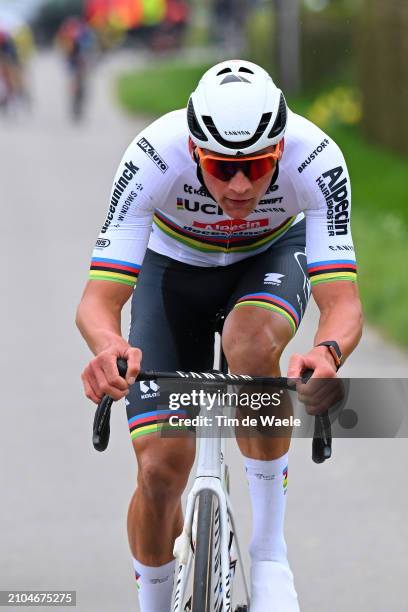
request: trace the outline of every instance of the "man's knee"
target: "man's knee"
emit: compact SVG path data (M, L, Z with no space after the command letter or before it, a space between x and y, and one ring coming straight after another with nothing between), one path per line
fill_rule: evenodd
M272 313L264 313L258 308L245 307L231 312L224 327L223 340L223 348L230 367L235 369L241 364L251 368L255 374L260 370L278 367L282 352L291 338L291 331L286 321L279 315Z
M195 451L195 445L192 439L167 440L156 437L146 436L142 443L139 438L139 444L135 447L138 463L138 486L145 497L159 503L169 499L178 499L185 488L194 461Z
M284 347L270 331L267 327L266 329L240 330L236 330L232 336L227 335L223 340L223 348L229 364L245 359L246 362L249 358L252 362L262 364L269 363L278 364L282 352Z

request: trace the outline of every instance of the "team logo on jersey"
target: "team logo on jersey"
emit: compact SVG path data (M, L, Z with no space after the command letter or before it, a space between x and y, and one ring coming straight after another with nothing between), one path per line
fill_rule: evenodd
M285 275L277 273L267 273L265 276L264 280L264 284L269 285L271 285L280 286Z
M137 144L148 157L152 160L162 173L167 172L168 166L156 150L150 143L146 138L142 137Z
M204 223L196 221L193 221L193 227L205 230L231 233L232 232L241 232L241 231L258 229L264 227L268 227L269 223L267 218L262 219L253 220L239 219L234 219L212 223Z
M110 240L108 239L104 239L98 238L97 242L96 240L95 248L98 249L102 249L108 247L110 244Z
M141 394L141 399L149 399L161 396L160 395L160 388L156 381L152 380L148 381L140 381L139 385Z
M110 204L106 220L101 230L101 233L105 233L113 220L117 206L123 193L127 187L139 170L139 168L131 161L124 164L125 167L119 179L115 182L111 197Z
M266 198L264 197L259 203L256 209L252 212L259 213L271 212L280 213L285 213L286 211L284 207L280 206L273 206L282 203L284 197Z
M260 200L259 205L266 206L264 205L271 204L275 204L280 203L283 201L283 197L275 197L277 198L272 198L264 199Z
M346 176L341 178L344 172L344 168L339 166L322 174L316 181L327 203L327 227L329 236L344 235L348 234L349 214L349 206L348 181Z
M201 185L198 189L188 184L184 184L184 192L191 195L198 195L204 197L210 197L210 195L208 191L205 187Z
M329 245L329 249L333 251L349 251L354 252L354 247L351 245Z
M308 166L323 150L326 147L330 144L330 142L326 137L321 143L309 156L298 168L298 172L301 173L305 170L306 170Z

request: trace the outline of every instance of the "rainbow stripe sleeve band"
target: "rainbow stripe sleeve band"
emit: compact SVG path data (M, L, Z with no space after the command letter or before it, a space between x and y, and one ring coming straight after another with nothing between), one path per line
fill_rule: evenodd
M94 257L91 261L89 276L89 279L94 280L106 280L125 284L133 287L137 281L141 266L133 263L119 260Z
M356 282L357 276L357 271L356 262L352 260L332 260L330 261L324 261L314 262L307 265L307 269L312 287L313 286L324 282L343 281L347 281Z

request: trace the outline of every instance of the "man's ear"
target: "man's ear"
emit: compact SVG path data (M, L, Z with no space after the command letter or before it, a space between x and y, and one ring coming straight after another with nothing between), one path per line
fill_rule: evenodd
M196 159L197 156L195 152L196 146L194 142L192 140L190 136L189 137L188 146L190 154L194 161L198 161Z
M285 141L283 137L279 144L280 150L280 154L278 159L279 161L283 158L282 157L284 151L285 145Z

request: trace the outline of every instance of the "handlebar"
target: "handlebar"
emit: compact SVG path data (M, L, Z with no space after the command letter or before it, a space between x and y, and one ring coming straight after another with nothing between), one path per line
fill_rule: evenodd
M284 389L293 389L287 378L281 377L274 378L266 377L253 377L244 375L226 374L215 372L169 372L141 371L136 380L142 380L171 379L208 382L263 383L268 383ZM332 443L331 426L328 411L315 417L313 442L312 447L312 458L315 463L322 463L332 456ZM107 449L110 436L110 423L111 407L114 401L110 396L104 396L96 409L93 426L93 435L92 439L95 450L101 452ZM125 378L127 370L127 361L118 357L117 362L118 371L121 377ZM302 382L306 384L313 375L313 370L306 370L302 377Z

